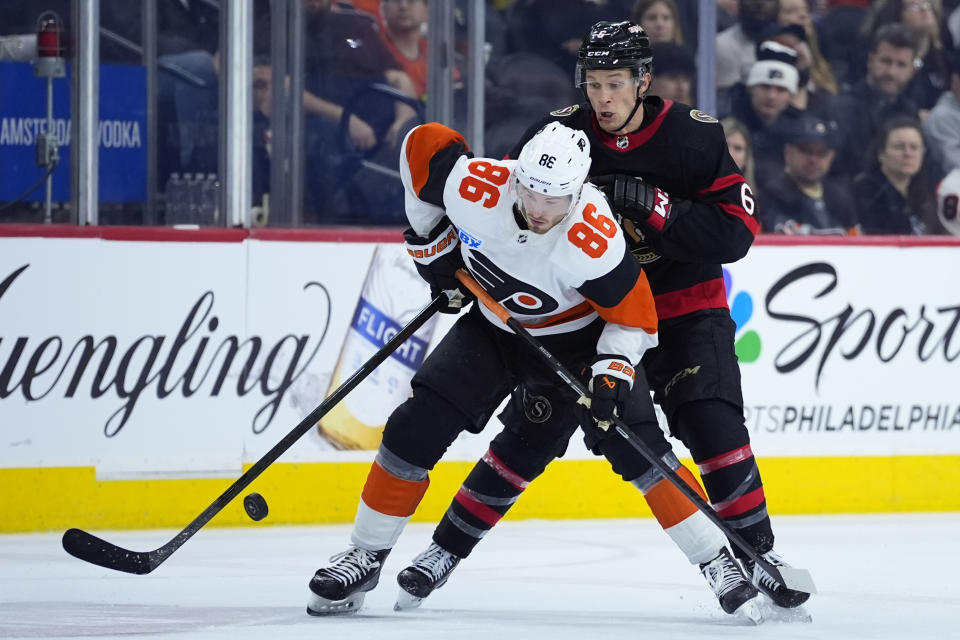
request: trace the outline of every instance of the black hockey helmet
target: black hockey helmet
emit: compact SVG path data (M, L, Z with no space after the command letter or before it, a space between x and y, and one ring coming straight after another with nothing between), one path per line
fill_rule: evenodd
M578 59L575 71L575 87L581 87L585 82L585 74L588 69L605 69L628 68L634 77L642 79L643 74L650 72L653 56L653 51L650 38L646 32L639 24L628 21L614 22L602 21L594 24L584 38L578 53Z

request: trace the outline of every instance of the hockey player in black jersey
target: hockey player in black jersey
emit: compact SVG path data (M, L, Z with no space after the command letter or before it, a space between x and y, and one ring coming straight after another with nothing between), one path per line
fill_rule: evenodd
M722 128L715 118L690 106L647 95L653 54L647 34L638 24L601 22L593 25L580 48L575 77L587 103L559 109L531 126L509 155L514 158L525 142L546 123L554 121L585 132L591 143L591 181L602 186L622 222L634 255L648 275L660 324L660 345L646 353L642 363L672 432L690 451L715 510L771 564L787 566L773 549L774 538L761 479L745 424L739 369L734 347L735 325L729 314L721 265L744 257L758 230L753 193L728 153ZM474 467L434 533L434 544L398 576L402 587L417 582L420 597L430 592L430 580L443 585L452 569L515 502L532 477L524 477L522 487L502 476L485 457ZM501 418L508 430L551 414L549 400L532 388L518 389ZM810 595L781 586L740 552L739 557L747 576L780 607L799 607ZM723 582L709 562L700 567L726 610Z

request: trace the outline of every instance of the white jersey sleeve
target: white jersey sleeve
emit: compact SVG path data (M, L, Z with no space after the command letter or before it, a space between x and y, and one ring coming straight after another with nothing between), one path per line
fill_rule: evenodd
M462 156L473 157L461 135L437 122L415 127L407 134L401 146L399 166L404 192L405 211L411 226L418 235L425 236L433 229L444 215L446 207L443 201L443 187L450 172Z

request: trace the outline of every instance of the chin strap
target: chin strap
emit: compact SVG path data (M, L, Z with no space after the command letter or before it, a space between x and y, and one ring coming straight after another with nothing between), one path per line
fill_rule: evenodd
M638 94L636 99L635 104L632 110L622 125L612 131L619 131L626 127L642 104L643 100L643 97L640 93L638 85Z

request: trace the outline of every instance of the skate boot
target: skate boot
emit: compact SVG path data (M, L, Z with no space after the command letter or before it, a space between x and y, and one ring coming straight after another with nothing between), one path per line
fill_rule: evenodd
M352 547L347 550L335 555L330 558L331 565L318 569L309 584L310 596L307 607L307 613L316 616L331 615L354 612L360 608L367 592L371 590L377 585L382 565L390 550L371 551L357 547Z
M756 567L756 563L750 559L746 559L743 564L745 573L752 583L771 599L774 604L783 608L794 608L800 606L809 598L810 594L802 591L792 590L777 582L765 571L761 568ZM770 550L760 556L775 567L791 567L776 552Z
M461 559L432 542L427 550L420 554L413 560L412 564L400 572L397 579L401 589L394 609L398 611L416 608L434 590L444 585L452 572Z
M763 614L758 590L750 583L728 549L724 547L714 559L700 565L700 571L717 597L723 611L727 613L742 616L754 624L760 624L763 620Z

